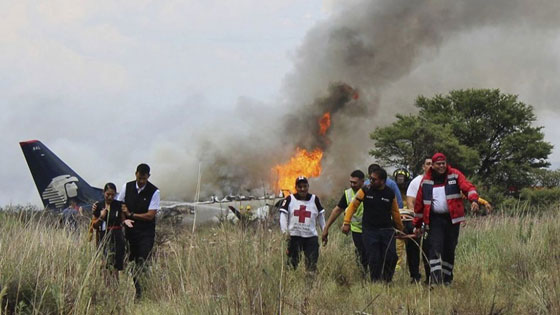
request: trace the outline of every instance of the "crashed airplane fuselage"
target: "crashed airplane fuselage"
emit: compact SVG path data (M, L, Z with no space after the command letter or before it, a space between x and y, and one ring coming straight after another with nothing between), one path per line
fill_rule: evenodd
M45 209L62 210L67 204L70 199L76 200L78 204L86 209L90 209L92 204L103 199L102 189L91 186L48 148L38 140L19 142L31 173L44 205ZM177 223L190 225L194 223L199 224L216 223L228 220L234 222L240 219L230 208L239 209L249 206L253 210L244 213L244 217L252 220L265 221L270 217L271 211L278 202L278 198L261 198L257 199L240 196L227 196L220 201L214 195L211 201L205 202L160 201L161 210L158 214L158 218L165 219L170 219Z

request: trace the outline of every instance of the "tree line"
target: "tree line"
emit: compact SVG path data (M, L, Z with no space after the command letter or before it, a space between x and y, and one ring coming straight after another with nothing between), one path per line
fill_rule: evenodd
M543 126L534 126L536 118L532 107L520 101L517 95L501 93L499 89L469 89L451 91L446 95L436 95L432 97L419 96L415 102L415 107L419 110L417 114L397 114L395 122L388 126L376 128L370 135L375 144L369 154L388 165L407 168L415 174L419 174L425 156L429 156L438 151L445 153L451 165L460 169L483 189L490 190L504 194L514 194L523 188L532 186L555 187L560 183L560 172L546 169L550 165L548 158L554 145L544 140Z

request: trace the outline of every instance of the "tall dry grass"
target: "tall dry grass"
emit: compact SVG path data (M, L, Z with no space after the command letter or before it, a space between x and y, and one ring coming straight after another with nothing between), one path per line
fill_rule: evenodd
M243 228L228 224L200 229L193 234L190 228L180 228L160 223L158 227L158 241L153 262L145 280L145 297L135 303L132 280L127 270L121 274L120 281L107 284L99 255L92 244L87 242L85 233L77 234L53 226L53 218L39 213L0 211L0 282L3 313L44 314L358 314L560 314L560 230L558 209L554 208L540 216L528 215L521 209L514 215L499 214L480 218L470 218L462 229L457 252L455 280L452 286L429 289L423 285L410 284L406 269L398 271L391 285L373 284L364 280L356 264L351 239L332 229L328 247L322 247L316 275L307 274L302 266L294 271L286 268L285 243L276 227Z

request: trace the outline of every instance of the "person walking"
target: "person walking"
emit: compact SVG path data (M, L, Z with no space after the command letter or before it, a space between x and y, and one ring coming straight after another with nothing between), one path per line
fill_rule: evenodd
M318 233L316 228L317 222L322 230L325 226L324 209L317 196L309 193L309 184L306 177L301 176L296 179L295 186L297 194L291 194L284 199L280 208L280 226L281 230L288 238L287 254L288 258L288 262L294 269L298 266L300 258L300 253L304 251L306 270L315 273L319 255Z
M429 263L427 258L428 254L428 243L423 234L425 233L420 233L412 238L406 240L406 249L407 261L411 282L417 283L420 282L422 277L420 273L420 260L422 260L425 274L425 284L429 284L430 274L430 270ZM431 168L432 164L431 156L425 156L422 166L422 173L415 177L408 186L406 193L406 201L408 209L414 212L414 206L416 201L416 197L423 177ZM405 224L405 234L414 234L414 230L413 221L409 224Z
M374 168L370 173L370 185L360 189L346 210L342 232L346 234L350 231L351 218L359 206L363 203L363 208L362 225L363 233L362 237L368 261L368 267L370 275L370 279L375 282L382 280L386 282L391 282L396 265L397 257L395 243L395 228L402 232L403 227L395 194L392 189L385 185L387 178L387 174L385 170L381 168Z
M148 181L150 174L150 167L143 163L138 165L135 174L136 179L124 184L117 198L118 201L124 202L122 209L126 219L131 220L132 227L126 227L125 232L129 247L129 261L135 261L135 267L133 271L133 275L137 299L141 298L142 294L142 285L140 280L145 271L147 262L149 258L154 244L156 220L156 214L160 207L160 192L158 188Z
M350 187L344 191L337 205L331 213L327 221L325 228L323 229L322 236L323 245L328 244L328 230L333 223L348 206L357 193L364 184L365 174L359 170L355 170L350 175ZM362 226L363 204L360 204L351 219L350 228L352 232L352 237L355 249L357 260L360 264L364 272L367 270L367 266L368 264L362 238Z
M114 199L116 195L116 186L112 183L107 183L104 187L103 192L104 196L104 200L96 202L92 207L93 216L92 223L93 228L97 230L99 234L99 241L97 245L101 247L106 261L106 266L117 281L119 272L123 270L123 266L125 250L125 242L122 231L122 225L125 219L122 210L122 203Z
M422 178L421 186L417 193L414 210L415 214L413 222L415 234L420 235L423 223L428 230L430 275L432 284L442 284L449 285L453 282L454 271L455 251L459 237L460 223L465 220L465 212L461 192L466 196L471 203L471 211L476 212L479 208L478 201L479 197L475 187L460 171L450 166L445 155L438 152L432 156L432 166Z

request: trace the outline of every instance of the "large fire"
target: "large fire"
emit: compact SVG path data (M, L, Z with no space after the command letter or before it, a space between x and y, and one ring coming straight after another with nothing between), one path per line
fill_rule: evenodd
M276 176L276 189L284 191L288 190L294 192L295 190L295 179L300 176L313 177L317 177L321 175L321 161L324 151L330 143L327 139L321 139L314 150L310 152L305 149L298 147L288 163L275 165L272 170ZM328 110L317 119L318 127L318 136L325 137L331 125L331 110L333 115L350 101L359 99L359 92L347 84L343 83L339 83L329 86L329 96L321 100L322 107Z
M292 157L288 163L277 165L273 168L277 176L276 188L280 190L285 191L290 191L295 192L295 179L300 176L311 177L318 177L321 173L321 162L323 155L323 150L316 148L311 152L298 147L295 154ZM318 121L319 125L319 134L324 136L331 124L331 116L330 112L325 112Z
M287 190L294 191L295 180L298 176L317 177L321 174L321 160L323 156L323 151L318 148L311 152L301 148L297 148L295 154L288 163L281 165L276 165L274 168L277 173L278 178L277 183L277 188L281 190Z
M331 116L330 112L326 112L319 120L319 124L320 128L319 133L321 135L325 135L327 131L331 124Z

